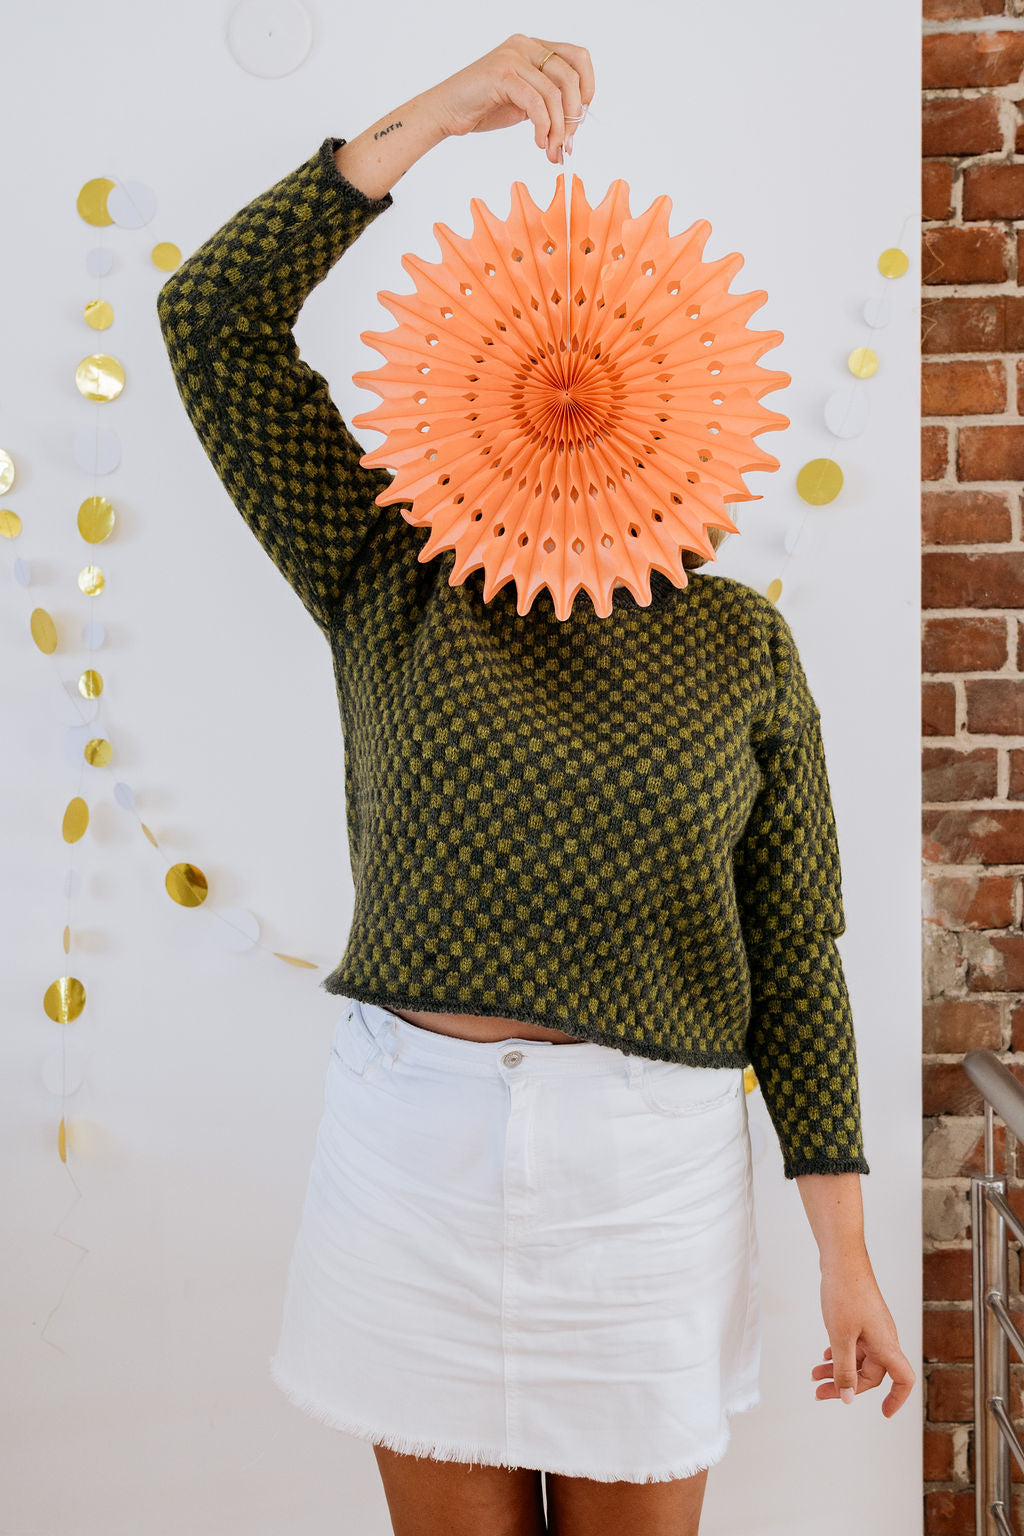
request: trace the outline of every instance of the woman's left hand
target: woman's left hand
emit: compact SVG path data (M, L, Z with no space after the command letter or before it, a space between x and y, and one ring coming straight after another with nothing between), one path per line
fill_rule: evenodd
M822 1267L821 1294L822 1317L830 1340L822 1362L811 1370L811 1377L823 1383L814 1394L819 1401L840 1397L845 1389L851 1389L844 1401L852 1401L855 1394L877 1387L888 1372L894 1384L880 1405L885 1417L892 1417L907 1399L917 1378L910 1362L901 1349L894 1320L880 1292L866 1253L862 1260L850 1263L834 1262Z

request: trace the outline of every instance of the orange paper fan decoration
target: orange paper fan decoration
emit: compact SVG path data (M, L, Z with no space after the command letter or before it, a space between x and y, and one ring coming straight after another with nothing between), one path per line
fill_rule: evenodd
M630 217L628 184L616 178L599 206L591 208L575 173L568 219L561 173L549 208L540 210L521 181L513 184L509 219L499 220L480 199L472 198L473 236L463 239L441 222L433 226L444 259L434 264L407 253L401 263L417 285L413 294L377 293L399 324L393 331L360 333L388 361L378 369L353 374L354 382L381 395L381 403L352 421L386 434L386 442L361 457L362 466L393 468L394 476L375 504L408 503L400 512L410 524L432 529L419 560L454 549L451 586L482 566L486 601L509 580L516 582L520 616L547 585L559 620L569 617L576 594L586 589L600 617L612 613L611 590L622 579L640 603L649 603L652 568L685 588L684 548L715 560L707 526L738 532L725 504L762 499L749 493L741 476L749 470L776 470L780 462L753 442L755 434L788 426L788 418L759 404L762 396L791 382L789 374L758 367L757 358L783 340L781 331L751 331L745 322L768 298L764 291L730 295L727 287L744 262L738 252L707 263L701 257L712 226L700 219L681 235L668 234L671 197L662 194L641 217Z

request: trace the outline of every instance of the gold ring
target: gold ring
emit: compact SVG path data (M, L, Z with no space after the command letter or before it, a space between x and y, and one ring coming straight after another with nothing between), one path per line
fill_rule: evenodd
M545 63L546 63L548 58L549 58L557 51L551 48L538 65L538 70L543 71Z

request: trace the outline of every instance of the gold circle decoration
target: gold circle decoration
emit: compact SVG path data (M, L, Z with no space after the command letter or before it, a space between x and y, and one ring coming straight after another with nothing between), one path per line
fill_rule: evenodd
M824 505L834 500L841 490L843 483L843 476L841 468L833 459L821 458L807 462L798 473L796 483L797 494L809 505Z
M95 596L101 594L105 587L105 578L101 569L93 565L83 567L78 576L78 585L84 595Z
M116 516L112 503L103 495L94 495L84 499L78 510L77 525L80 535L87 543L98 543L104 541L114 529Z
M6 492L13 485L15 478L15 465L12 456L4 450L0 448L0 492Z
M58 1023L67 1023L72 1022L79 1017L84 1007L86 998L85 988L79 979L65 976L54 981L46 990L43 1001L44 1011L51 1020Z
M154 848L159 848L159 844L155 836L145 823L143 822L140 824L144 833Z
M113 323L114 313L112 305L106 300L93 299L86 304L83 312L86 323L92 328L98 330L105 330Z
M173 900L185 907L197 907L205 901L208 891L208 884L204 873L193 864L185 862L171 867L168 871L165 881L166 890Z
M9 509L3 508L0 512L0 537L11 538L17 537L22 532L22 522L17 513Z
M85 183L80 190L76 202L77 211L84 221L94 226L112 225L114 221L107 208L107 199L116 184L110 178L96 177Z
M78 690L84 698L98 698L103 690L103 682L101 674L94 669L86 669L80 676L78 682Z
M89 809L86 801L80 797L75 797L68 804L63 819L62 834L65 841L69 843L77 842L84 834L89 824Z
M868 378L874 375L878 368L879 362L878 356L871 348L860 347L853 350L848 356L848 365L850 372L859 378Z
M112 746L110 742L102 738L93 738L85 744L84 755L87 762L94 766L105 766L109 764L112 758Z
M96 353L83 358L76 369L75 380L80 393L87 399L99 403L106 403L118 397L124 388L125 376L123 368L116 358L106 354Z
M907 271L909 266L909 258L906 252L899 247L885 249L878 259L878 269L883 276L890 279L902 277Z
M182 260L180 248L172 242L162 242L153 247L152 260L155 267L162 271L169 272L174 271Z
M49 612L42 608L35 608L32 613L30 620L30 631L33 639L39 649L45 654L51 654L57 650L58 638L55 623Z
M766 590L765 595L773 605L777 605L782 593L783 585L780 578L775 578L769 584Z

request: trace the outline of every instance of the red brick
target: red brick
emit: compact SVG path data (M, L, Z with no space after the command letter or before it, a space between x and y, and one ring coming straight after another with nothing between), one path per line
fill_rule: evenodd
M966 426L960 431L958 450L958 478L962 481L997 480L1019 480L1024 477L1024 424Z
M991 798L995 796L997 788L997 753L995 748L979 748L965 752L952 747L926 748L923 753L922 794L924 802L951 802Z
M945 220L952 216L952 166L947 162L936 160L922 162L922 217L926 220Z
M926 736L947 736L955 734L956 697L954 685L950 682L927 682L922 685L922 734Z
M1008 240L1004 230L985 225L967 226L932 226L925 230L922 242L922 283L929 284L984 282L993 283L1005 281L1008 276Z
M926 1001L923 1008L923 1050L931 1054L964 1053L973 1048L1001 1049L1001 1010L998 1002L977 998L940 998Z
M926 1490L924 1494L924 1536L975 1536L974 1490L941 1490Z
M925 1300L971 1300L973 1292L972 1269L972 1251L969 1247L932 1250L923 1255L923 1296Z
M1024 735L1024 678L1008 678L971 678L965 682L967 707L966 727L969 732L976 734Z
M943 416L973 414L997 414L1006 410L1007 384L1004 363L999 359L924 363L922 373L921 412L923 416Z
M973 1358L973 1319L971 1309L963 1306L957 1308L944 1308L926 1307L923 1316L923 1344L922 1355L925 1360L946 1362L969 1361Z
M922 480L929 481L942 479L947 472L949 454L948 445L948 431L946 427L930 425L921 428L921 444Z
M1024 551L984 552L974 553L936 550L925 552L922 557L922 600L924 608L1016 608L1024 606Z
M946 864L986 864L1012 865L1024 863L1024 809L994 806L981 808L945 808L925 809L923 813L924 857L928 862Z
M1019 82L1024 64L1024 33L1009 31L928 34L923 39L922 85L924 89L934 89L1015 84Z
M1015 373L1016 377L1016 389L1015 408L1018 415L1022 415L1022 407L1024 407L1024 360L1018 359L1016 363ZM1024 247L1019 246L1019 254Z
M954 1463L953 1450L953 1436L951 1430L929 1428L924 1432L922 1465L924 1482L944 1482L953 1480Z
M1017 749L1012 749L1009 754L1009 774L1008 799L1024 799L1024 751Z
M922 1075L922 1112L926 1117L944 1114L963 1115L980 1115L983 1111L983 1098L960 1064L924 1061Z
M1000 164L969 165L964 169L962 215L964 219L1012 219L1024 217L1024 164Z
M1024 990L1024 933L994 934L979 942L975 953L968 956L967 984L971 993L1010 992Z
M946 1367L932 1367L927 1374L926 1383L928 1419L934 1423L971 1423L974 1416L973 1371L971 1367L950 1365Z
M1011 875L998 876L976 873L968 875L926 875L923 896L923 919L947 930L1008 928L1012 925L1016 878Z
M993 671L1002 667L1007 659L1006 621L1001 618L986 618L969 615L927 619L923 625L922 668L923 673Z
M938 21L979 18L986 15L1001 15L1004 9L1003 0L924 0L922 13L925 20Z
M1003 137L999 121L999 99L991 94L973 97L949 96L926 98L923 103L922 143L924 156L958 156L980 154L1002 149Z
M968 544L1009 540L1012 536L1012 523L1006 493L966 489L927 492L922 499L922 542L927 545Z
M1024 350L1024 298L1013 294L997 294L976 296L928 295L922 301L922 350L929 354L973 352L1011 352ZM1018 265L1018 272L1024 272L1024 267Z
M1024 624L1019 617L1015 622L1015 626L1017 633L1017 670L1024 673Z

